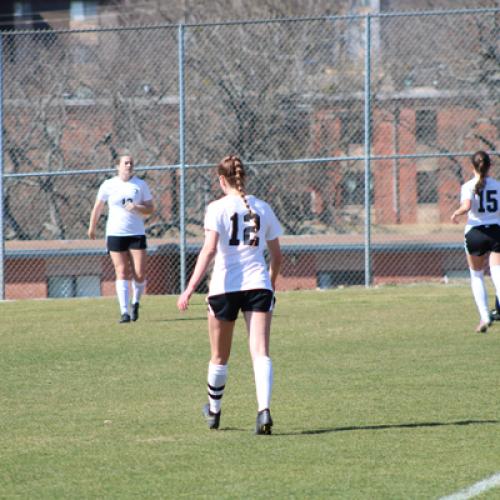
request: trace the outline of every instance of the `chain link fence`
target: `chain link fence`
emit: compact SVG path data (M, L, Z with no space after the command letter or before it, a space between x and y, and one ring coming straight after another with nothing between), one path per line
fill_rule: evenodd
M497 154L500 130L500 8L436 13L392 14L98 30L2 33L0 114L3 121L0 280L3 299L114 294L114 273L104 245L104 220L100 222L98 242L85 239L89 216L100 182L114 174L119 153L130 152L136 160L138 175L147 181L154 195L155 213L146 220L149 249L147 293L177 293L192 270L203 236L203 217L206 204L219 196L214 166L225 154L239 154L249 173L248 191L270 202L283 225L284 266L279 289L319 288L450 279L467 271L463 248L463 227L450 224L449 216L458 202L459 185L470 176L469 154L480 148Z

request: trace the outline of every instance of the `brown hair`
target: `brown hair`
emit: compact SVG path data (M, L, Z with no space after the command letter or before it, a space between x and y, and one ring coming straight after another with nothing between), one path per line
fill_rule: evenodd
M474 190L475 194L479 195L484 188L485 184L485 179L489 171L491 165L491 161L489 155L484 151L478 151L472 155L471 160L475 170L475 172L479 174L479 178L475 186Z
M239 157L232 155L225 157L219 164L217 168L218 175L223 175L230 186L237 189L250 215L250 218L256 226L256 215L251 208L246 197L245 184L245 178L246 176L244 167ZM250 240L250 245L258 245L258 240L254 238Z

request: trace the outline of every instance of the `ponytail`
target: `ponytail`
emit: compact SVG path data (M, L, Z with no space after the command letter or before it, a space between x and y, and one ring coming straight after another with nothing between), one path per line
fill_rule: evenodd
M491 161L489 155L484 151L478 151L472 155L471 160L474 167L475 171L479 176L479 178L475 186L474 191L475 195L480 195L484 188L485 187L486 177L489 171L491 165Z

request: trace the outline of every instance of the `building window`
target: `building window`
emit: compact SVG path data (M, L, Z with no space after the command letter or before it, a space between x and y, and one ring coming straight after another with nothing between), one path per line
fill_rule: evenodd
M421 204L438 203L438 195L437 176L435 171L417 171L417 202Z
M436 142L437 138L437 112L434 110L424 109L426 110L416 110L416 139L417 143L426 144L432 144Z
M70 6L70 17L71 21L83 21L88 20L89 17L93 17L97 16L97 2L92 0L72 0Z
M360 171L358 172L347 172L344 176L341 183L342 203L344 205L360 205L364 204L364 172Z
M48 294L49 298L90 297L101 296L101 286L99 276L52 276L48 278Z
M30 29L33 25L33 14L30 1L16 1L14 4L14 10L15 22L16 28L21 29Z
M341 118L341 141L345 144L364 144L364 116L363 112L350 112L342 115Z

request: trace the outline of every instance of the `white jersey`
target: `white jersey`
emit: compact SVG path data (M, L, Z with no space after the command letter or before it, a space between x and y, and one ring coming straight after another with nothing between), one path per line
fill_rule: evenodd
M129 236L144 235L145 231L144 222L142 216L136 212L131 212L125 209L125 204L129 201L138 204L152 200L152 196L146 182L134 176L127 181L122 181L118 175L103 182L98 191L97 199L108 203L108 216L106 228L106 236Z
M478 178L474 178L462 185L461 190L461 203L466 200L471 200L471 207L468 213L468 218L465 230L465 234L473 227L483 225L500 224L500 182L490 177L486 177L485 182L485 186L480 195L476 195L474 191Z
M209 288L209 296L238 291L257 289L265 289L272 290L268 268L264 256L264 251L269 240L274 240L282 234L281 226L271 207L265 202L253 196L247 196L247 200L252 210L257 216L257 229L252 225L247 208L239 195L228 195L209 204L206 211L204 226L206 230L212 230L217 232L219 236L216 256ZM250 240L257 238L256 246L250 245Z

